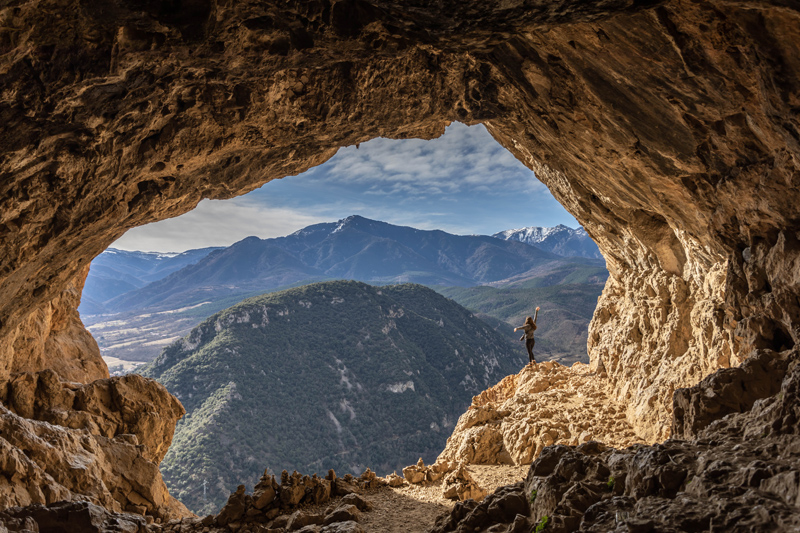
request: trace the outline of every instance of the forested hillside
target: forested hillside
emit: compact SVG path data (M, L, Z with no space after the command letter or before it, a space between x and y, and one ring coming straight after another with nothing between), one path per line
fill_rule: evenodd
M384 474L416 461L420 456L431 462L442 449L455 422L469 404L472 397L523 366L523 351L461 306L424 287L411 284L375 287L350 280L314 284L251 298L207 319L186 337L170 346L141 373L159 380L182 401L188 412L178 425L172 446L161 466L171 492L199 514L215 510L240 481L253 483L267 466L278 473L283 469L322 473L331 467L340 472L359 472L368 466ZM208 501L203 500L202 483L208 482Z

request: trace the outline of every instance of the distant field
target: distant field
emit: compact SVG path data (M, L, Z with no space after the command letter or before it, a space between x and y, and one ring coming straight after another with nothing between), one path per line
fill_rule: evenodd
M120 373L128 373L144 363L123 360L113 357L103 356L103 361L107 364L109 371L112 375Z

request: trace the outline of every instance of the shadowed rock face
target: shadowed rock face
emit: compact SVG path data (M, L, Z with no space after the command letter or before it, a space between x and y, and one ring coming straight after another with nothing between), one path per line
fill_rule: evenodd
M89 342L67 295L76 290L90 260L129 228L189 211L201 198L229 198L276 178L297 174L331 157L339 147L378 137L435 137L450 121L479 122L543 180L598 243L612 272L590 328L589 350L593 368L607 374L615 394L628 405L627 418L640 435L653 441L669 435L673 390L692 385L712 371L742 362L755 350L785 351L795 344L800 290L798 201L800 17L793 5L779 2L463 2L305 1L270 3L192 1L187 2L36 0L4 3L0 11L0 357L0 379L17 370L37 371L54 365L68 379L92 379L106 374L93 345L85 350L45 349ZM47 329L48 316L64 316L62 327Z

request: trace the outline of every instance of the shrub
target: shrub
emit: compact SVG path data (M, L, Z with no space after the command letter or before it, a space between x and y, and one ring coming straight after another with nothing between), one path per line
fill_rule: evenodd
M529 499L530 503L533 504L536 498L537 494L537 490L532 490L530 494Z
M540 533L544 531L549 523L549 516L545 515L541 519L532 532L533 533Z

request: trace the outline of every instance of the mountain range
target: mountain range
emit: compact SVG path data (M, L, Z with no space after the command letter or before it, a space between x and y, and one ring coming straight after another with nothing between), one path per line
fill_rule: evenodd
M200 260L219 247L206 248L189 250L181 253L166 253L131 251L109 248L92 261L90 272L85 283L81 301L80 312L86 315L108 312L102 303L122 294L145 286Z
M515 240L505 240L488 236L459 236L440 231L426 231L352 216L336 222L312 225L285 237L266 239L249 237L226 248L196 250L164 258L157 254L109 250L95 260L86 283L88 298L81 305L82 318L100 345L103 355L129 361L150 361L170 342L181 337L205 318L248 297L313 282L344 278L379 284L413 282L434 287L470 287L490 285L496 288L533 288L559 285L602 284L607 276L604 261L585 257L564 257ZM160 279L121 294L104 292L99 288L129 272L139 285L145 275L168 274ZM582 342L570 329L569 338L552 333L552 353L575 358L585 355L585 349L572 350ZM558 234L573 240L576 235L557 230L545 241L552 243ZM586 293L593 308L595 302L599 287L593 287ZM191 263L169 273L162 265L176 266L179 261ZM491 317L486 305L477 305L475 309ZM579 318L580 324L587 324L591 316ZM110 298L100 301L100 294L113 294ZM469 301L475 302L474 292Z
M249 237L227 248L213 251L198 261L155 282L108 300L103 304L109 311L117 313L146 308L155 310L176 309L234 295L268 291L310 281L350 279L374 283L395 283L412 282L426 285L471 286L503 281L521 276L532 277L569 265L574 267L601 266L601 262L583 258L566 258L514 240L504 240L486 236L458 236L436 230L428 231L393 225L356 216L352 216L337 222L312 225L285 237L266 239Z
M603 258L595 242L591 239L583 228L572 229L564 225L558 225L554 227L528 227L517 229L507 230L494 234L493 237L504 240L512 240L525 243L561 256L570 257L582 257L598 259Z
M474 396L524 365L523 350L454 302L425 287L412 284L376 287L351 280L313 284L247 299L205 320L140 371L143 375L157 379L182 402L188 413L179 421L171 447L160 467L171 493L197 513L215 512L239 482L255 483L266 465L276 473L284 469L324 473L331 467L341 473L361 473L367 465L382 475L422 459L430 464L442 449L455 423ZM206 481L208 485L207 501L201 489Z

